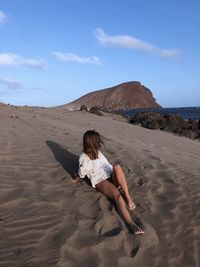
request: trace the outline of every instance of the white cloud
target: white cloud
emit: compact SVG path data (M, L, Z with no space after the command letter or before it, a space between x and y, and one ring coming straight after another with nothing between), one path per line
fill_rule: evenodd
M8 65L12 66L23 65L28 67L37 69L44 70L45 66L45 61L41 59L27 59L19 55L10 53L2 53L4 54L0 54L0 65Z
M0 84L1 84L5 85L7 89L19 89L23 88L22 82L21 84L19 81L12 79L6 79L0 78Z
M57 51L51 53L59 59L59 60L64 61L77 62L75 63L85 64L89 63L92 64L96 64L100 65L101 63L100 59L99 58L94 56L86 57L81 57L75 54L71 53L69 53L55 52Z
M0 25L4 25L8 20L8 19L4 12L2 11L0 11Z
M111 36L107 34L100 28L96 28L95 33L97 39L100 43L101 45L128 48L143 50L143 51L157 55L161 57L170 58L178 57L181 53L177 50L173 49L162 49L151 44L136 38L132 36L126 35L121 35Z

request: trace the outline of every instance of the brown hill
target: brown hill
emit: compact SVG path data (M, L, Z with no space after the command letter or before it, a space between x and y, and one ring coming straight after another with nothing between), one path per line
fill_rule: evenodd
M79 109L82 104L83 104L90 108L95 105L107 108L118 109L122 109L129 108L127 109L138 108L157 108L161 107L155 100L151 91L140 83L141 82L132 81L130 82L123 83L116 86L105 89L100 90L91 92L79 98L78 99L63 106L68 109L74 110Z

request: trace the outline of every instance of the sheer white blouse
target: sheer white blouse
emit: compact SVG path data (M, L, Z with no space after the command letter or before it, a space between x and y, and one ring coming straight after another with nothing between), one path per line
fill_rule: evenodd
M113 167L108 161L101 151L99 151L97 159L92 160L84 153L81 154L79 158L79 169L78 173L81 178L84 178L86 175L91 181L91 183L94 188L96 184L110 177L111 177L113 171Z

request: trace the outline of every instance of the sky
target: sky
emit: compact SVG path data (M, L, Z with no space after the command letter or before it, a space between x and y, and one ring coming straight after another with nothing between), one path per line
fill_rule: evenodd
M74 100L89 92L110 87L127 81L138 81L151 90L158 103L164 107L175 107L200 106L200 0L194 0L63 0L0 0L0 102L21 105L43 106L47 107L65 104Z

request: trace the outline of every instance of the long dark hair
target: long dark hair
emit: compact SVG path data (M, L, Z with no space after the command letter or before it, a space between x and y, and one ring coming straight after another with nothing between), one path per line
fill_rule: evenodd
M102 144L104 147L104 143L102 139L103 138L99 133L94 130L88 130L88 131L84 133L83 140L83 152L88 155L91 160L97 159L98 157L98 152L101 147L102 149Z

